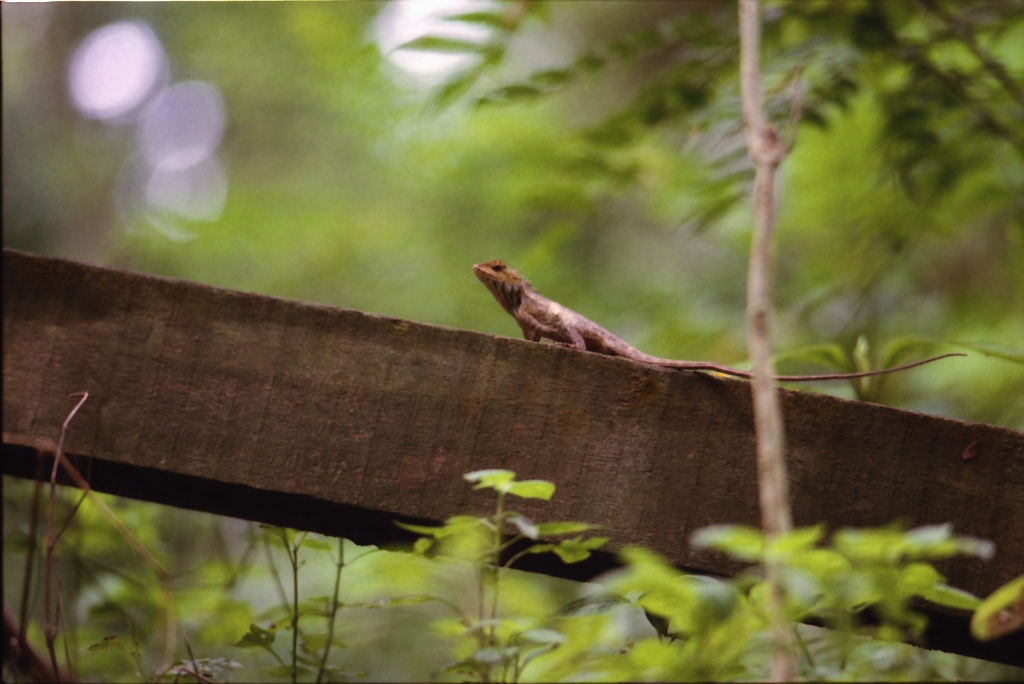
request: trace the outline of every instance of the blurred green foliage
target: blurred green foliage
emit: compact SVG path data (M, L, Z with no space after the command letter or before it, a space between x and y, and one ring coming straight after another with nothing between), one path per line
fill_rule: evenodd
M386 3L3 4L3 246L491 333L518 336L518 329L471 276L471 264L501 258L530 278L541 292L597 321L646 352L670 358L742 363L751 170L743 149L736 75L735 7L728 3L509 3L466 11L453 22L491 27L485 38L444 43L428 36L410 47L472 57L467 66L432 87L403 72L374 41ZM1024 3L1007 1L806 1L765 3L764 89L772 120L785 129L795 72L801 69L805 92L796 147L782 168L777 239L775 343L782 373L802 373L828 366L885 366L930 343L968 348L971 358L950 360L873 385L833 386L826 391L1024 430L1024 116ZM468 653L450 654L453 633L465 629L442 602L402 602L402 595L444 595L458 605L476 580L471 564L356 547L298 546L292 559L249 524L110 499L110 505L175 578L179 623L208 672L245 679L281 664L264 649L232 649L247 634L273 633L295 613L289 581L299 577L310 650L326 647L329 627L323 599L340 596L335 645L346 667L328 673L332 678L420 679ZM84 120L71 107L66 90L68 58L93 29L123 19L147 21L167 51L172 79L211 82L223 96L228 122L219 153L230 174L226 206L217 221L201 222L118 209L117 179L138 153L134 127ZM568 641L532 663L537 680L585 671L616 677L732 676L737 671L767 677L760 633L740 616L754 610L750 584L695 584L643 554L633 556L627 578L700 597L692 615L666 604L662 614L682 629L711 622L703 661L685 642L657 638L643 611L620 597L582 603L559 628ZM124 681L154 678L165 600L155 575L86 503L62 539L55 569L66 593L70 643L82 678ZM808 646L806 677L882 676L878 664L888 656L895 676L981 677L975 667L894 647L890 658L876 643L825 637ZM31 484L4 479L4 597L19 605ZM504 595L531 620L555 614L579 597L571 583L508 573ZM827 563L804 570L793 586L817 586L833 599L855 562L840 572ZM895 588L891 615L899 630L918 628ZM907 577L935 591L942 581L916 565ZM858 543L895 543L911 535L895 529ZM891 579L908 568L877 561ZM37 582L29 598L35 615L41 603ZM28 637L44 644L37 621Z
M726 553L751 566L730 580L684 574L645 548L631 547L621 553L622 566L585 585L517 571L511 568L525 553L557 553L566 563L581 560L607 540L577 536L593 527L581 522L533 522L506 506L506 496L550 499L555 486L544 481L520 481L508 470L488 470L464 476L478 488L495 489L497 504L490 516L457 515L438 527L402 525L424 535L406 552L357 546L348 541L101 496L153 554L160 556L174 577L173 602L147 565L120 540L109 538L107 551L84 547L84 540L110 537L110 525L86 504L72 520L58 546L53 578L62 582L67 636L78 676L86 681L195 681L194 670L216 681L275 681L591 681L764 679L767 675L770 650L764 564L779 567L798 656L798 675L809 680L928 679L997 680L1023 676L1021 670L919 649L927 618L910 603L917 597L952 608L974 610L983 602L948 585L930 562L966 554L988 559L994 551L991 542L955 535L949 525L837 530L826 543L823 526L799 529L770 541L757 529L729 524L703 528L690 540L694 546ZM18 604L32 483L5 479L5 603ZM162 612L176 604L179 634L174 662L161 662ZM72 491L59 488L58 523L70 512ZM30 593L31 616L39 611L38 580ZM510 550L522 538L540 542L514 554ZM34 620L28 636L38 645L43 641ZM799 623L817 620L825 629Z

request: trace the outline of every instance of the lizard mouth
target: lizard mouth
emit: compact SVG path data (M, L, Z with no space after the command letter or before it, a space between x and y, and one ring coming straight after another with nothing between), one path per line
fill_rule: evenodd
M507 273L516 274L501 261L493 261L474 265L473 270L478 279L483 283L505 310L511 313L520 305L522 296L521 278L510 279Z
M473 265L473 270L478 276L482 273L485 273L491 271L498 273L505 271L508 267L503 262L499 260L488 262Z

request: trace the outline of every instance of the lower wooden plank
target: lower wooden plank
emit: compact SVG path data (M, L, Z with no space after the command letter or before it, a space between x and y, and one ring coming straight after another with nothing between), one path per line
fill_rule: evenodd
M102 492L157 503L348 538L361 545L376 545L386 548L409 548L416 537L395 525L396 520L413 524L432 524L439 521L408 517L398 512L371 510L296 494L287 494L104 460L70 455L81 471L89 473L90 487ZM993 642L981 643L970 637L968 614L947 614L923 605L918 607L929 618L922 642L932 649L1020 667L1024 667L1024 632L1018 632ZM518 569L583 582L589 581L620 565L614 554L598 551L582 562L565 564L551 554L525 555L514 565ZM2 465L4 474L30 479L47 478L52 468L52 458L34 448L16 442L35 444L38 440L26 440L5 432ZM521 544L508 549L506 559L524 549ZM59 469L58 483L73 485ZM697 573L697 568L684 568Z

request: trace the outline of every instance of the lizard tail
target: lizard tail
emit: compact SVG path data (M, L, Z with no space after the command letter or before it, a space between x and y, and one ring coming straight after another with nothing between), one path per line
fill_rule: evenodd
M913 363L897 367L879 370L848 374L836 374L793 376L775 376L774 380L781 381L819 381L837 379L851 379L881 375L898 372L916 367L936 361L944 358L960 356L965 358L967 355L963 353L949 353Z

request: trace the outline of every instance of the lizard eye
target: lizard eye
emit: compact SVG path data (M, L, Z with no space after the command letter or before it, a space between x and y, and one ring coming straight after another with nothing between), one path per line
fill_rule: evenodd
M495 264L492 269L496 272L500 272L504 270L505 266L502 264Z

